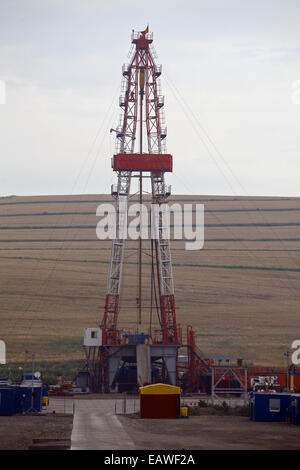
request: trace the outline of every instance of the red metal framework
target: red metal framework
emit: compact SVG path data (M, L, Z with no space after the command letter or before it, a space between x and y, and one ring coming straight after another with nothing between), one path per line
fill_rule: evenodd
M163 113L164 98L161 94L158 79L161 73L161 66L156 64L150 47L153 39L147 28L144 32L132 32L132 42L135 46L130 62L122 68L123 78L119 102L122 112L119 123L116 129L116 152L112 161L112 166L118 175L118 183L112 194L116 201L116 237L112 242L110 266L107 292L102 326L103 330L103 345L117 345L122 341L118 329L119 301L125 241L124 233L131 179L136 171L142 179L142 173L147 173L151 180L152 194L152 222L156 235L155 243L158 287L160 300L159 304L161 327L161 337L159 341L164 344L178 344L179 339L176 321L172 267L170 254L169 241L166 235L166 220L164 206L167 198L170 193L170 187L165 184L164 175L165 171L172 171L172 156L166 153L165 137L167 133ZM140 123L140 146L139 153L134 153L137 131L138 115ZM148 154L142 151L142 136L143 120L145 124Z
M114 155L112 165L114 171L121 171L119 170L128 171L140 171L171 172L173 166L172 161L172 155L168 154L141 154L135 153L133 154L120 154Z

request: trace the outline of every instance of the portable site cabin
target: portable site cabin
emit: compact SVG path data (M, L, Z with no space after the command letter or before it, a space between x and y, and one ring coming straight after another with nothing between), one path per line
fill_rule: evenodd
M144 386L139 388L140 398L140 402L141 418L156 418L160 419L167 418L176 418L180 416L180 396L181 390L179 387L160 383Z
M289 418L290 422L299 426L300 426L300 394L292 394L291 397L289 409Z
M18 414L28 412L40 412L44 403L49 401L44 399L48 396L48 384L43 384L42 381L36 378L31 373L24 376L20 385L12 384L10 380L6 378L0 378L0 415L7 415Z
M249 406L250 419L256 421L265 421L282 422L289 421L291 394L285 393L252 392L250 394L250 408Z
M14 406L15 392L14 387L8 386L1 386L0 389L0 415L10 415L14 414Z

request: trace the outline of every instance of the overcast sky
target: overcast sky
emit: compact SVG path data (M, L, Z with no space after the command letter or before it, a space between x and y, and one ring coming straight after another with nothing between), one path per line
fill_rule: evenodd
M118 105L122 64L128 62L127 56L131 46L131 29L142 30L148 25L154 36L154 43L159 63L163 64L162 84L168 130L167 147L174 157L174 175L168 175L175 194L299 196L300 154L300 0L255 0L249 1L195 0L138 0L0 0L0 79L6 88L6 104L0 104L0 152L1 158L0 195L83 194L110 192L110 183L116 181L109 163L114 150L114 135L109 133L109 129L116 126L120 112Z

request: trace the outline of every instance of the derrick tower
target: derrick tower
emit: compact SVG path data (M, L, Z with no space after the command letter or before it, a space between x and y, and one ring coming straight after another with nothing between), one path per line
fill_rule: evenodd
M169 241L169 221L167 213L167 199L170 194L170 186L165 183L165 173L173 170L172 156L166 152L166 140L167 132L164 114L164 98L161 93L159 78L163 69L155 60L156 55L152 44L154 35L147 28L143 31L131 33L132 49L129 63L123 65L121 92L119 99L121 114L117 129L110 129L116 133L116 149L112 159L112 167L117 176L117 184L112 184L112 195L115 200L115 235L112 241L106 298L103 319L98 332L94 331L86 331L85 348L88 366L94 384L92 388L96 391L120 391L118 376L125 363L136 363L136 384L141 385L153 382L153 369L158 370L159 379L175 385L178 381L177 358L178 349L181 345L181 331L176 322L173 277ZM132 179L137 177L139 201L142 206L143 188L144 177L151 180L151 207L152 261L157 289L157 306L160 328L155 337L145 334L125 334L119 327L120 293L127 227L128 204ZM142 301L142 238L140 235L138 251L138 297L139 323L141 323ZM88 337L90 333L94 335L92 339Z
M175 310L173 278L169 242L167 235L168 230L165 207L166 200L170 193L170 186L165 184L165 172L172 171L172 156L166 153L166 138L167 134L163 110L164 98L161 94L158 78L161 74L161 66L156 64L151 49L153 38L147 27L144 32L132 32L133 53L129 64L124 65L122 69L123 77L119 102L122 112L116 131L116 153L113 158L112 166L118 177L117 185L113 185L111 194L115 197L116 213L116 237L112 242L110 266L108 284L103 322L103 344L118 344L119 340L118 331L118 320L120 291L125 243L124 239L126 228L129 192L132 178L138 176L140 201L142 205L143 178L147 177L151 178L152 198L152 228L155 240L155 246L161 329L161 341L165 344L178 344L178 336ZM142 236L139 240L139 291L138 302L140 319L142 306L141 289L141 252ZM147 153L143 153L143 134L145 134Z

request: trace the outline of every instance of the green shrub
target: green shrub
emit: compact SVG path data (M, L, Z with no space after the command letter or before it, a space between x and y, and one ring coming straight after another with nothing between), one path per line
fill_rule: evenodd
M42 378L44 383L53 384L57 384L57 376L62 376L62 379L67 381L74 380L76 376L77 372L82 366L83 364L81 360L71 360L73 361L57 362L53 362L43 361L34 363L34 372L38 371L42 373ZM32 373L32 366L30 362L26 363L27 364L21 363L15 364L13 363L4 365L0 365L0 377L11 378L12 381L17 383L21 381L22 375L24 373Z

